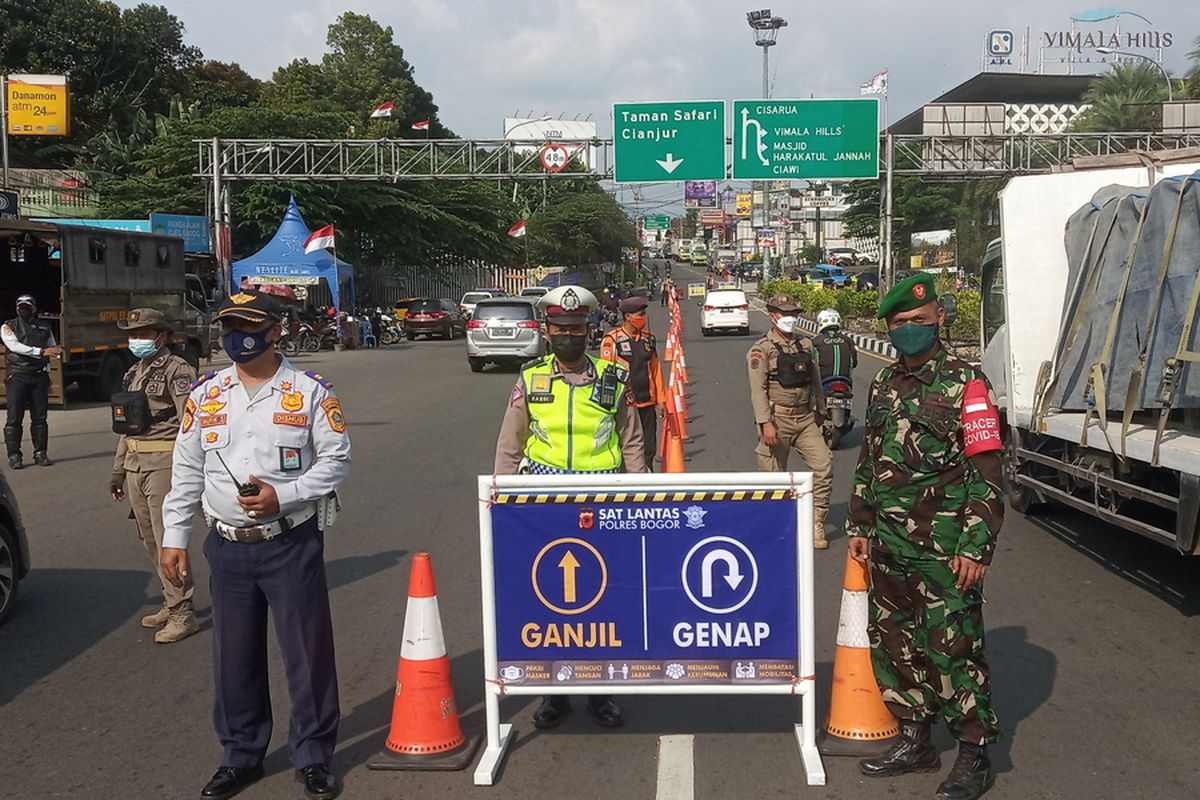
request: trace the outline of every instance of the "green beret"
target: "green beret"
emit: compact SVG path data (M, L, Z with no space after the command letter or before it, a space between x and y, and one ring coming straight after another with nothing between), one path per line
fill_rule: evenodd
M882 319L893 312L907 311L937 300L937 294L933 275L926 273L919 273L896 283L893 287L883 298L878 307L877 318Z

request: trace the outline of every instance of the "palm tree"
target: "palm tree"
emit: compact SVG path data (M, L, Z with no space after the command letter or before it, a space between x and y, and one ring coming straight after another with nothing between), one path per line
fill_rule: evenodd
M1192 64L1184 79L1184 84L1183 95L1189 99L1200 100L1200 36L1194 41L1194 48L1189 54Z
M1132 64L1115 63L1110 71L1098 77L1084 94L1083 100L1091 106L1074 124L1074 130L1088 132L1146 131L1158 128L1161 103L1167 99L1167 90L1157 66L1145 61Z

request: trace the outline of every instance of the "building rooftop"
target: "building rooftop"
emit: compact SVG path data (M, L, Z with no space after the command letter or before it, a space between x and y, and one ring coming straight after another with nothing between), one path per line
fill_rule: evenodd
M1031 74L1023 73L984 72L980 73L928 102L933 103L972 103L999 102L1011 104L1064 104L1081 103L1083 95L1098 75ZM888 127L888 132L894 134L922 134L923 105Z

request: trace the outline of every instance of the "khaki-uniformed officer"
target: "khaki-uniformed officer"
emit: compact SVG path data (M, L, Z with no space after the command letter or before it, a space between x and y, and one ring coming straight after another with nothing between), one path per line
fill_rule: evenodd
M646 328L648 321L646 311L648 304L647 298L635 295L621 300L618 307L623 318L622 325L605 334L600 349L600 359L621 364L629 371L628 383L642 426L646 466L652 470L657 441L657 420L666 414L667 393L663 381L661 365L657 354L655 337Z
M587 316L599 301L591 291L579 286L562 286L549 292L538 302L546 316L551 355L526 363L512 392L498 438L494 469L495 474L516 474L523 468L534 474L560 474L646 472L641 424L630 391L626 389L627 370L618 364L586 354ZM532 719L537 728L550 728L559 724L571 708L569 696L546 696ZM588 698L588 712L601 726L614 727L623 723L622 711L609 696L595 695Z
M171 484L172 453L188 393L197 375L191 365L168 349L172 328L161 312L151 308L134 308L117 326L127 332L130 352L138 359L125 375L122 392L113 397L113 431L120 433L109 486L111 497L119 502L128 494L138 533L150 557L161 584L163 604L155 613L142 617L141 624L148 628L159 628L154 638L157 643L173 643L193 634L199 629L192 610L193 585L190 574L179 588L163 577L159 561L163 538L162 506Z
M263 776L262 761L269 746L273 725L267 661L268 612L272 618L292 703L288 739L290 759L309 799L330 800L341 792L341 782L330 769L340 718L332 625L324 560L324 528L329 522L330 498L349 471L351 448L345 417L330 384L318 375L296 369L275 351L282 334L278 307L269 295L244 290L228 298L219 309L223 348L235 364L202 377L188 397L174 456L172 486L164 507L163 575L179 587L190 571L187 549L195 507L200 502L210 523L203 550L210 567L215 695L213 721L224 751L221 766L200 793L203 798L229 798Z
M832 457L821 430L825 411L825 402L818 363L810 341L793 337L800 307L791 295L779 294L767 300L767 309L773 328L750 348L747 355L751 401L759 436L755 451L760 471L786 471L789 452L795 449L814 474L814 547L821 550L829 547L824 528L832 486Z

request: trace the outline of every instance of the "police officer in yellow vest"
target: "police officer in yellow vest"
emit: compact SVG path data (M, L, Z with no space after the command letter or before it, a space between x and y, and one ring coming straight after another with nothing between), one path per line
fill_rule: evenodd
M169 351L172 327L161 311L151 308L135 308L116 326L127 333L130 352L137 360L124 377L123 390L112 397L113 431L120 434L109 484L110 495L118 502L128 495L139 536L150 556L161 585L164 603L155 613L142 617L141 624L148 628L160 628L153 637L157 643L174 643L197 632L199 627L192 610L193 583L189 575L178 588L164 578L159 561L164 533L162 507L171 485L172 454L189 392L197 374L187 361Z
M642 428L631 393L626 387L627 371L622 365L591 356L586 351L588 313L599 304L594 294L581 286L562 286L549 292L538 302L546 316L550 355L525 364L512 392L498 438L494 469L495 474L515 474L524 470L534 474L557 474L646 472ZM561 722L572 706L567 696L546 697L532 719L535 727L550 728ZM601 726L614 727L623 724L622 712L609 696L590 696L587 711Z

